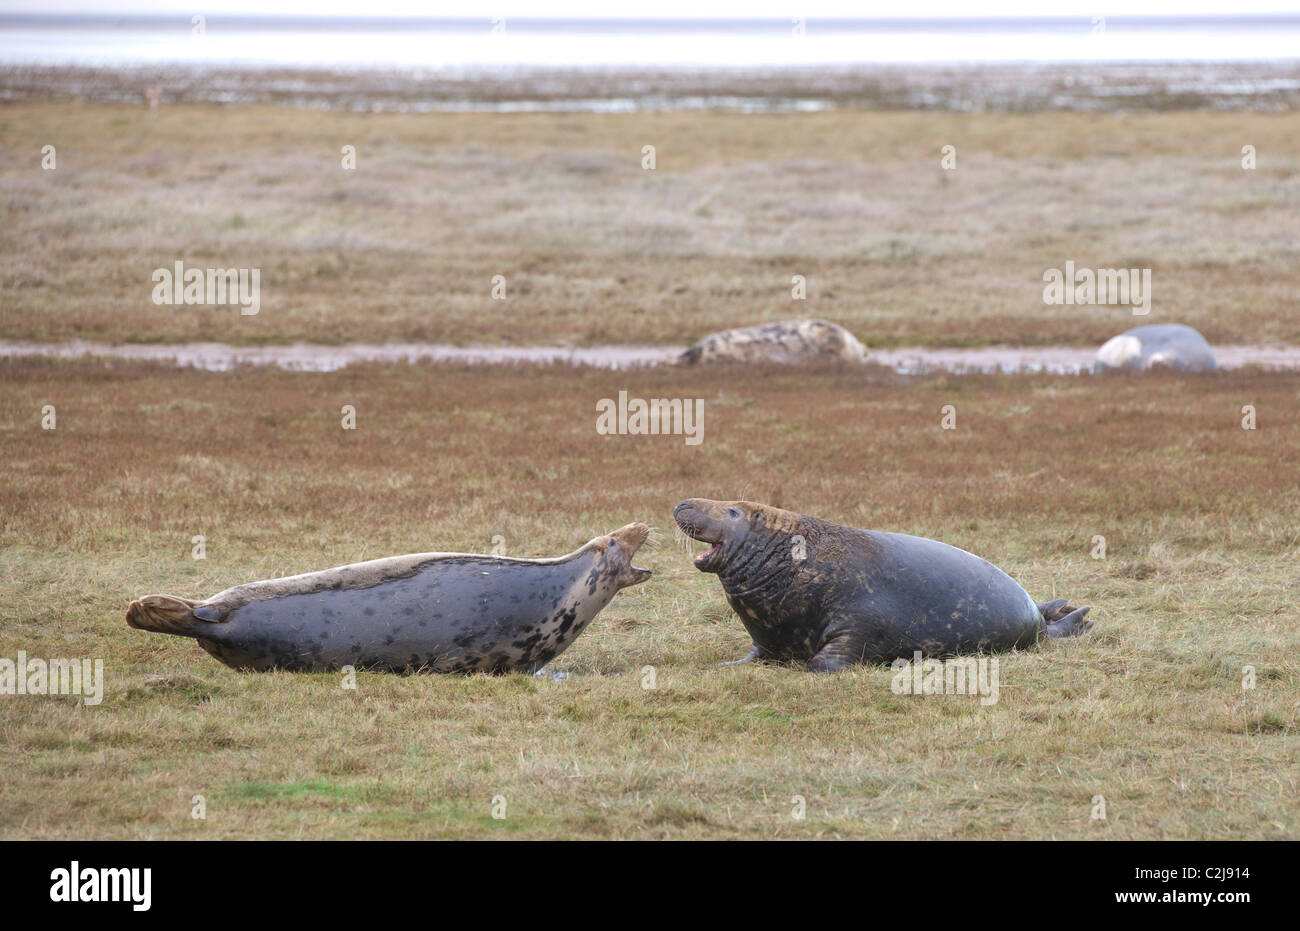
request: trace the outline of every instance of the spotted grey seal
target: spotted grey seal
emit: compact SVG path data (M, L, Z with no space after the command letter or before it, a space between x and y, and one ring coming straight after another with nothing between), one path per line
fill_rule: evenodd
M863 345L843 327L823 320L808 319L758 325L719 332L706 337L685 351L678 359L683 364L724 361L754 364L768 362L791 364L838 360L858 362L863 360L865 353Z
M1096 354L1095 371L1112 371L1125 370L1146 371L1156 368L1169 368L1190 372L1204 372L1218 370L1217 361L1209 344L1199 332L1188 326L1180 324L1154 324L1134 328L1114 337L1101 346Z
M688 499L677 504L673 517L685 535L714 545L694 561L700 571L718 574L727 598L754 641L750 654L739 662L770 660L802 663L809 671L832 672L856 663L884 663L916 652L936 657L965 652L1003 650L1034 644L1040 636L1057 637L1075 636L1089 630L1088 607L1074 608L1063 598L1038 605L1014 580L985 560L944 543L908 535L857 529L753 502Z
M633 523L592 540L568 555L543 560L438 552L398 556L232 587L204 601L152 594L130 603L126 622L133 628L191 637L219 661L236 668L317 671L349 666L394 671L450 672L454 673L536 671L566 649L620 590L648 579L651 571L633 566L630 561L650 533L646 524Z

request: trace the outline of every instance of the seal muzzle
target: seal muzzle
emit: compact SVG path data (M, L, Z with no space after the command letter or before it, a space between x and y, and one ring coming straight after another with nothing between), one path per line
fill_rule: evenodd
M709 550L694 559L694 564L702 571L716 571L724 557L724 544L729 536L727 520L737 521L744 516L738 508L728 507L722 502L705 499L685 499L677 504L673 513L674 519L681 531L689 537L698 541L713 544Z

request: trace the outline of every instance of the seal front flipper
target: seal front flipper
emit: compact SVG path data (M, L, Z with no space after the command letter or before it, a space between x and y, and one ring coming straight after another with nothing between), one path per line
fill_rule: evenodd
M126 618L128 625L133 628L182 636L201 636L203 623L221 622L224 618L224 613L214 606L202 602L169 595L158 594L145 596L132 602L128 607Z
M846 633L826 642L806 664L806 670L810 672L833 673L864 662L864 659L858 638Z
M837 653L822 651L807 662L806 667L808 672L831 673L840 671L854 664Z
M825 632L815 653L806 664L806 669L811 672L831 673L865 662L878 661L867 648L866 641L861 631L863 622L878 623L884 620L873 614L837 612L828 618Z

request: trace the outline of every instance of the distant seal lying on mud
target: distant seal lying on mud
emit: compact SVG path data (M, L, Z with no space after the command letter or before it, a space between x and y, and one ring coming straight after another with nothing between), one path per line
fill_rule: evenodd
M826 321L812 319L765 324L713 333L685 351L678 360L683 364L725 361L747 363L779 363L794 364L833 360L862 361L866 350L854 336L842 327Z
M379 559L321 571L232 587L202 602L166 595L149 595L130 603L126 622L134 628L196 638L200 646L223 663L236 668L317 671L349 666L386 670L454 673L536 671L566 649L621 589L645 581L652 573L630 563L650 532L646 524L634 523L592 540L567 556L548 559L521 559L457 553L424 553Z
M1193 328L1180 324L1155 324L1134 328L1109 340L1098 350L1094 367L1095 371L1109 371L1128 370L1143 371L1164 367L1190 372L1205 372L1218 370L1218 364L1211 348L1202 335Z
M1019 584L987 561L941 542L907 535L861 530L753 502L688 499L677 504L673 516L684 534L715 546L694 560L698 570L718 574L727 598L753 639L752 651L741 661L799 661L810 671L832 672L857 663L885 663L917 652L936 657L965 652L1003 650L1034 644L1039 637L1079 636L1093 625L1085 619L1090 607L1073 608L1064 598L1038 605Z

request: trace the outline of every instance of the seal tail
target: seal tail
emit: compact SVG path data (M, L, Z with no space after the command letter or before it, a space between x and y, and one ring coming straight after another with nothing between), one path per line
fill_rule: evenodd
M1091 606L1076 608L1070 605L1067 599L1062 598L1036 605L1043 617L1047 636L1055 638L1079 636L1091 629L1094 623L1086 618Z
M128 625L133 628L182 636L200 636L200 625L221 620L220 614L201 602L174 596L157 594L145 596L132 602L127 609L126 618Z

